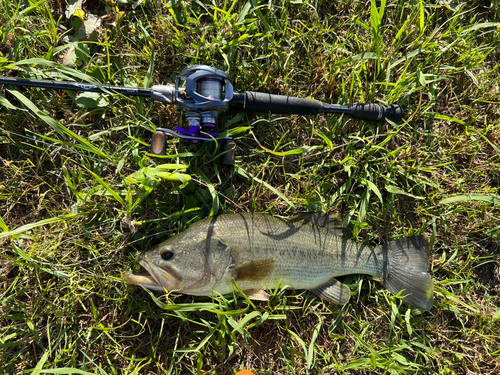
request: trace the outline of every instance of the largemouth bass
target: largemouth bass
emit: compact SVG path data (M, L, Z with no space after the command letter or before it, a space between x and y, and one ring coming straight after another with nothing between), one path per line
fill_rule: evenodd
M433 304L433 286L428 270L429 266L428 255L421 237L400 238L380 246L371 247L340 237L337 232L319 224L313 217L286 221L268 215L245 213L241 214L225 214L215 217L210 217L195 223L186 230L140 255L137 260L148 271L142 274L129 274L124 277L128 283L143 286L154 290L169 291L192 295L210 296L217 292L223 295L234 292L234 281L250 299L267 300L267 294L263 289L274 289L279 285L308 290L326 300L345 305L350 299L350 288L338 281L336 277L351 274L367 274L378 278L387 289L396 294L402 291L406 302L424 311L430 310Z

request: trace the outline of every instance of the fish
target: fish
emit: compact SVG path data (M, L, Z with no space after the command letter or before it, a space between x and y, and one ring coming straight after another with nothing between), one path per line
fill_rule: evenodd
M330 302L343 305L349 302L351 290L336 278L352 274L367 274L379 279L382 285L394 294L400 294L405 302L423 311L429 311L433 305L433 284L429 271L429 260L426 240L420 236L398 238L387 243L373 247L345 238L340 227L325 215L307 214L284 220L271 215L252 213L234 213L205 218L193 224L183 231L138 256L136 261L147 271L142 273L129 273L124 276L126 282L155 290L198 296L213 296L215 292L223 295L238 292L238 288L250 299L265 301L269 298L266 290L273 290L279 285L299 290L305 289Z

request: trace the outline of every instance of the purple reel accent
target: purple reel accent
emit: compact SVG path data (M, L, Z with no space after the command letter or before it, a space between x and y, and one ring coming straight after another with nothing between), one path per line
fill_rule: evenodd
M203 127L195 126L189 126L189 130L181 127L175 127L176 130L181 134L196 137L208 138L212 137L216 137L219 133L215 132L211 132L208 130L214 129L216 125L210 124L204 124ZM200 141L196 140L190 140L194 143L198 143ZM202 134L202 130L203 128L203 133Z

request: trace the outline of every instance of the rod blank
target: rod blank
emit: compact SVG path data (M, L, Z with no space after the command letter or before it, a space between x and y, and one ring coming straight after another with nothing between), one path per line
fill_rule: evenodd
M93 92L104 93L108 92L121 94L129 96L151 97L151 89L144 89L129 87L109 86L105 85L99 86L86 83L81 83L66 81L59 81L17 78L7 77L0 77L0 84L44 88L77 91Z

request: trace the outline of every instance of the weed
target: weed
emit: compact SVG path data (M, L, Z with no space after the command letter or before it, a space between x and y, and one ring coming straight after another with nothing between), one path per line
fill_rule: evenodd
M498 374L500 314L499 309L500 151L498 47L499 38L498 7L481 2L411 0L407 1L262 1L258 0L69 2L42 0L38 1L0 0L0 75L143 87L171 83L186 65L207 64L224 70L234 78L235 91L251 90L318 99L329 103L350 104L358 102L400 103L408 114L401 124L380 124L324 115L275 117L233 113L219 116L219 129L234 137L238 145L235 169L218 166L220 147L169 140L165 159L153 159L148 150L153 128L178 126L178 111L143 99L96 94L87 95L30 88L0 87L0 373L157 374L231 374L245 367L259 374L300 373ZM124 285L121 273L136 267L134 256L209 214L249 210L287 216L303 211L336 212L353 228L352 239L377 244L402 236L426 234L431 242L431 270L435 285L435 305L429 313L412 309L366 276L348 276L344 280L352 290L351 303L344 307L327 303L306 292L278 289L266 304L234 296L202 297L163 295Z

